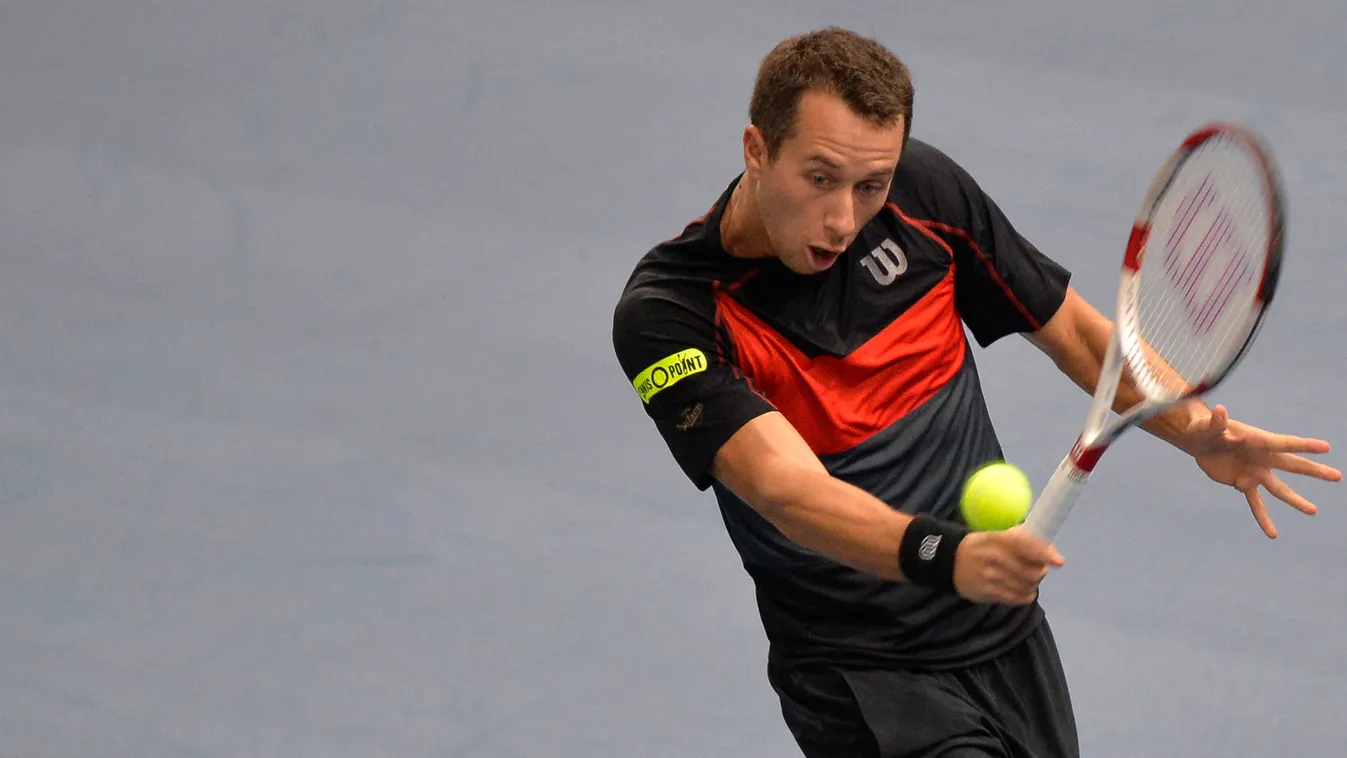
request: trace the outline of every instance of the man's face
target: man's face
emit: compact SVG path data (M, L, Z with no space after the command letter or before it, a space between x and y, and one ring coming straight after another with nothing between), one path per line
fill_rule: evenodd
M747 171L755 180L757 206L775 255L791 270L805 275L821 272L833 265L865 225L884 206L891 179L901 154L904 126L901 118L893 125L878 128L851 111L841 99L829 93L810 91L800 99L793 132L781 145L775 158L769 161L759 132L753 129L749 139Z

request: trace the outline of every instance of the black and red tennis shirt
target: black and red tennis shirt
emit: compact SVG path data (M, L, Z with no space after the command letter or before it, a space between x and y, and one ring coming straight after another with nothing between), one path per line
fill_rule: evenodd
M719 448L743 425L764 412L779 411L798 430L832 475L866 490L898 510L958 521L959 488L973 469L1002 455L980 387L967 332L984 348L1003 336L1038 329L1064 301L1070 274L1027 241L966 171L931 145L910 138L893 177L887 203L832 268L815 275L795 274L774 259L741 259L728 255L720 241L720 217L738 180L736 176L705 216L689 224L679 236L655 246L639 260L614 310L613 339L617 357L640 402L684 473L701 490L713 488L728 533L756 587L759 609L774 660L861 666L948 666L977 662L1009 648L1033 631L1042 615L1038 605L1013 607L979 604L857 571L795 544L708 473Z

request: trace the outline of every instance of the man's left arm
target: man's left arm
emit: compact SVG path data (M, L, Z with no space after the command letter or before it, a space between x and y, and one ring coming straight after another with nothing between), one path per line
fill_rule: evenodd
M1304 458L1301 454L1320 454L1330 452L1328 441L1274 433L1230 419L1224 406L1210 407L1195 397L1141 425L1146 431L1194 457L1200 468L1214 481L1234 487L1243 493L1257 522L1269 539L1278 536L1260 492L1260 487L1303 513L1314 514L1318 508L1285 483L1275 472L1282 471L1328 481L1339 481L1343 475L1338 469ZM1068 287L1065 299L1052 317L1037 330L1026 334L1027 339L1051 358L1064 374L1088 393L1094 393L1113 323L1072 289ZM1125 371L1114 404L1114 411L1122 412L1144 399Z

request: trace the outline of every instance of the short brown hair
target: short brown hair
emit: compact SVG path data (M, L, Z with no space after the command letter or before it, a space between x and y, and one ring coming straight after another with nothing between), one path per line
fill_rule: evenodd
M819 90L838 95L857 115L878 126L892 125L901 116L904 120L904 143L910 133L914 90L908 69L896 56L877 41L837 27L830 27L785 39L767 54L760 65L750 102L749 121L762 131L766 139L769 157L773 157L794 127L798 103L806 91Z

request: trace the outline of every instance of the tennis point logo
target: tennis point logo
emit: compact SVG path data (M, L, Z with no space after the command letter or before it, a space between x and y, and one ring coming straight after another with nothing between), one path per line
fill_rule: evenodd
M642 401L647 404L654 395L689 376L705 371L708 365L704 354L701 350L693 348L676 353L658 361L640 372L633 381L633 385Z

